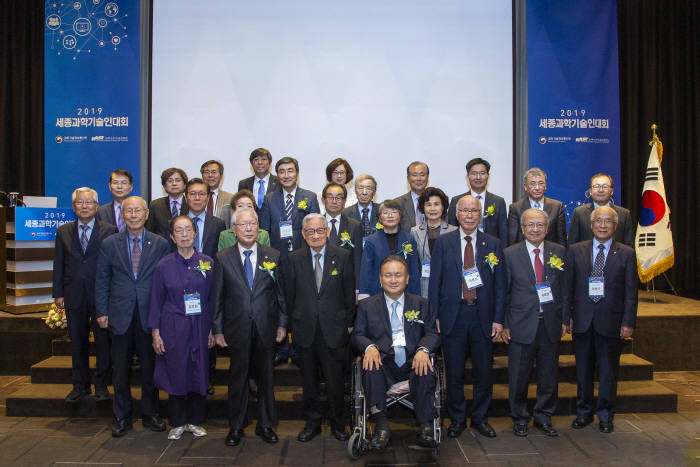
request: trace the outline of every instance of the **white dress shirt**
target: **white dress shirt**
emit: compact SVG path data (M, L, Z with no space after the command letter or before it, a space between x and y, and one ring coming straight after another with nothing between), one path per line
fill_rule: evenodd
M250 259L253 270L253 275L255 275L255 270L257 262L257 248L258 246L256 241L250 249L252 252L250 256ZM245 260L246 256L244 252L249 250L242 246L240 242L237 242L238 249L242 264L245 264Z

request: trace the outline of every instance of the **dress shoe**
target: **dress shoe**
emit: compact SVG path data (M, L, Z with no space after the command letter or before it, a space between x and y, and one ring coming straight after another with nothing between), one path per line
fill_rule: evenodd
M593 418L586 418L578 416L572 423L572 428L577 429L581 429L593 422Z
M132 430L132 423L130 419L124 418L126 419L115 419L112 426L112 437L121 437L125 435L127 431Z
M370 444L370 448L376 450L383 450L387 447L391 437L390 429L386 428L387 429L377 429L374 435L371 440Z
M170 430L168 435L168 439L171 440L180 440L185 430L185 426L178 426L180 427L175 427Z
M148 415L144 414L142 417L142 426L151 430L155 432L162 432L166 430L166 426L164 422L159 415Z
M321 429L320 425L315 425L307 424L299 433L297 439L301 442L309 442L319 434L321 433Z
M108 387L95 387L95 400L98 401L105 401L110 400L111 396L107 388Z
M226 446L237 446L240 442L244 436L244 433L242 429L230 429L226 437L225 442Z
M541 424L536 422L532 425L537 428L541 431L546 435L550 437L557 437L558 433L556 429L549 423Z
M74 387L70 393L65 397L65 401L69 403L76 403L83 399L86 396L90 394L90 390L85 388Z
M215 394L215 390L213 385L209 385L206 391L207 395L213 395Z
M613 432L614 430L614 426L612 422L600 422L599 425L599 429L601 433L608 434Z
M515 423L513 426L513 432L516 436L520 437L524 437L528 435L528 428L527 424Z
M496 437L496 433L493 429L489 424L485 422L485 423L478 424L470 423L470 427L477 431L477 432L483 436L491 438Z
M264 441L271 444L275 444L279 441L278 437L274 431L271 427L262 427L258 426L255 431L256 435L257 435Z
M466 428L466 423L462 423L458 424L451 423L447 430L447 435L451 438L455 438L459 437Z
M191 424L187 424L184 428L188 432L192 433L195 438L206 436L207 436L208 433L205 428L200 425Z
M421 447L431 449L436 448L437 444L433 436L433 422L422 424L419 431L416 436L416 444Z
M331 431L332 435L334 436L336 440L343 442L347 441L349 438L349 436L347 432L344 427L342 428L332 428Z

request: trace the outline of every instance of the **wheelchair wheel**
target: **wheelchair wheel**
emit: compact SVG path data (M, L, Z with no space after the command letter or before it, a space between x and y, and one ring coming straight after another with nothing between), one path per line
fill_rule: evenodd
M362 456L363 452L363 440L360 432L356 431L350 437L347 446L347 452L350 458L354 460L358 459Z

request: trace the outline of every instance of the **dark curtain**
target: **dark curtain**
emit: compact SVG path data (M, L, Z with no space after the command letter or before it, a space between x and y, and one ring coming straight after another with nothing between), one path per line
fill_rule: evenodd
M619 59L621 116L622 204L630 209L634 218L638 218L644 175L649 155L652 123L660 125L658 133L664 148L662 166L667 198L671 211L671 226L674 240L675 266L666 273L673 284L684 295L700 299L700 217L696 212L700 204L700 39L700 3L696 0L618 0ZM662 276L655 279L656 288L666 288L667 284Z
M0 6L0 189L7 192L14 191L29 195L44 195L43 133L43 108L44 104L43 87L44 80L43 49L44 0L1 0Z

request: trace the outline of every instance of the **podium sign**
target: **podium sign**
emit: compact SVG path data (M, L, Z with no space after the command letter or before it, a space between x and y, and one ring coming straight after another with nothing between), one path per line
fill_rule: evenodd
M73 209L64 208L19 207L15 209L15 241L51 241L55 240L56 232L59 226L77 219Z

